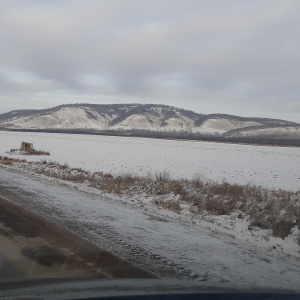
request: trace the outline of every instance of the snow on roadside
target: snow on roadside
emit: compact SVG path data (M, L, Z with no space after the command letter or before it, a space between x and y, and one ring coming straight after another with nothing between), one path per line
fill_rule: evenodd
M299 249L292 242L292 236L287 239L288 243L277 238L268 237L266 233L247 231L248 223L246 219L240 219L233 215L213 217L205 216L195 219L187 207L179 214L155 206L153 198L142 199L138 196L118 195L102 192L82 184L76 184L38 175L25 171L24 175L15 171L10 167L0 167L1 176L0 185L12 186L12 191L20 196L8 199L40 214L47 218L88 239L107 250L154 272L160 268L166 270L165 278L172 278L171 273L166 272L172 268L176 271L172 277L206 281L210 283L219 282L281 288L297 288L300 277L299 271L300 265ZM268 238L263 238L264 233Z
M126 186L118 194L114 194L114 189L109 192L98 187L95 189L92 183L95 175L82 169L72 169L65 165L61 165L54 163L49 163L45 160L41 163L15 162L8 168L20 170L25 173L32 175L38 174L44 178L51 180L51 176L57 182L84 190L90 193L104 195L116 202L124 204L144 211L148 211L160 217L166 217L181 223L204 227L208 228L214 232L226 235L234 239L238 239L247 242L251 239L258 243L262 243L262 247L268 250L279 249L289 255L300 258L299 248L300 242L300 234L297 224L293 227L289 236L284 239L273 237L271 229L265 230L259 227L252 226L250 217L241 211L235 209L230 212L230 215L216 215L216 213L200 210L191 202L184 201L179 194L170 193L164 194L150 192L145 192L138 182L132 190ZM300 206L300 194L298 193L291 196L296 205L294 209ZM270 201L269 197L260 201L268 201L263 204L263 208ZM102 174L97 180L103 181L104 179ZM103 174L105 175L112 176L109 174ZM199 197L206 197L204 195Z

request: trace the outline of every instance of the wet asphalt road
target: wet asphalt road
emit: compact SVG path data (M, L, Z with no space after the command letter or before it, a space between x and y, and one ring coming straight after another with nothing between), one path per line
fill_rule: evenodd
M19 279L42 278L90 278L155 278L153 275L106 251L53 223L46 220L39 216L5 200L0 198L0 279ZM1 185L0 179L0 197L7 195L14 187Z

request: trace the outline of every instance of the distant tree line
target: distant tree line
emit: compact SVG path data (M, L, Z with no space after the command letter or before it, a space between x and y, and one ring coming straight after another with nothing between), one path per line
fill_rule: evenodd
M288 138L281 138L259 137L229 137L218 135L210 135L196 132L194 133L190 131L156 131L135 129L129 130L121 130L123 129L115 130L108 129L104 130L84 129L12 129L0 128L0 130L5 131L30 132L60 133L75 134L101 135L110 136L138 137L148 138L171 139L192 140L231 143L252 144L263 145L295 146L300 147L300 139Z

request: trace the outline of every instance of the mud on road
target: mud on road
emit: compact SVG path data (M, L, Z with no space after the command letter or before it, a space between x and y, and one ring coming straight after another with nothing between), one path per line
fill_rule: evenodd
M55 224L48 221L39 216L0 198L0 279L21 279L44 278L154 278L154 276L146 271L140 269L112 254L104 250Z

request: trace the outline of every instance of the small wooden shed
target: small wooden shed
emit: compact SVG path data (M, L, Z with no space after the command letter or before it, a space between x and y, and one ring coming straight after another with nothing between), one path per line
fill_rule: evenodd
M22 142L21 147L21 149L20 150L25 152L29 152L33 150L33 145L32 143Z

